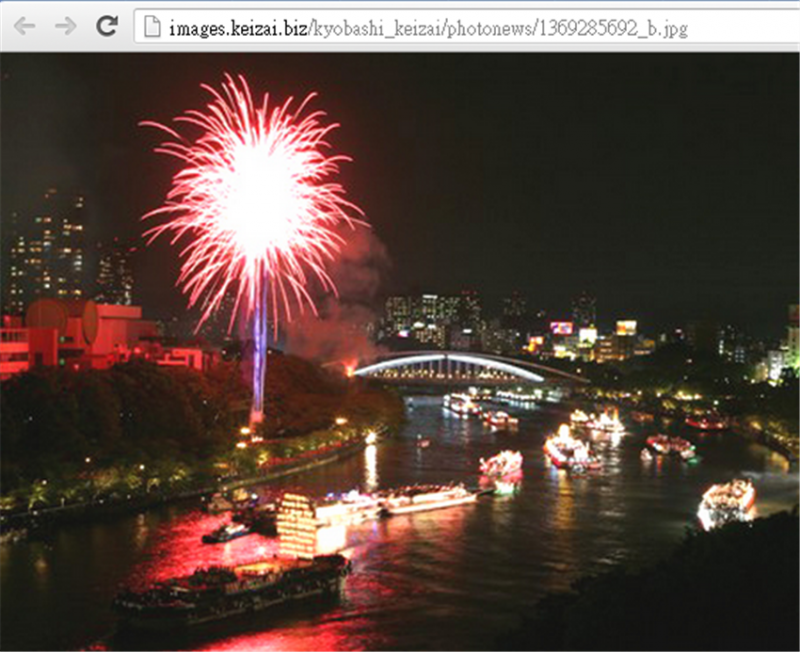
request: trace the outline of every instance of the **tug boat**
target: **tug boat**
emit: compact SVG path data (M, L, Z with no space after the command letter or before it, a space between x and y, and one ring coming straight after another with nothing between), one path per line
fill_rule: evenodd
M243 523L228 523L220 527L208 534L202 536L202 542L207 544L224 543L253 533L252 529Z
M429 485L416 485L377 494L381 501L383 516L391 516L450 507L475 502L478 496L478 492L470 491L460 484L443 486Z
M687 425L698 430L709 431L720 431L729 428L729 423L727 419L716 415L705 415L700 417L694 416L687 417L685 421Z
M481 416L481 407L476 403L472 399L469 395L463 394L446 394L443 400L444 407L457 414L464 416Z
M522 454L518 451L506 450L486 460L480 458L480 470L482 474L491 477L500 478L510 476L520 471L522 466L523 458Z
M164 631L185 628L242 614L265 610L283 603L338 594L351 570L351 564L342 554L316 556L310 559L292 559L275 557L235 567L220 567L198 568L190 575L159 582L142 591L125 590L118 595L112 604L123 628Z
M518 418L510 416L509 414L503 411L488 411L484 413L484 422L496 428L512 428L518 426L519 422Z
M592 452L589 444L571 436L570 426L563 424L559 428L558 433L547 438L543 449L557 468L565 468L579 472L587 470L597 470L601 468L601 462Z
M756 494L754 486L750 479L735 479L729 483L712 485L704 494L698 512L698 517L703 527L707 531L730 522L752 520Z

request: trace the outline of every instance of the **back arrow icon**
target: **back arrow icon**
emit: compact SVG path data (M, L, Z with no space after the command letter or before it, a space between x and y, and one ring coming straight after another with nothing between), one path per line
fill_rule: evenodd
M25 23L25 17L21 17L14 25L15 28L23 37L26 33L25 29L33 29L36 25L33 23Z
M75 30L77 26L75 22L69 17L65 17L66 23L55 24L55 27L59 29L65 29L65 35L69 35Z

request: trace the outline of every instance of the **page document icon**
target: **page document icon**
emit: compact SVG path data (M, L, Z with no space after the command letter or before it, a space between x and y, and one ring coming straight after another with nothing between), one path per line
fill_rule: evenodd
M161 27L159 19L156 17L151 15L147 15L143 18L145 19L145 37L152 38L159 38L161 35Z

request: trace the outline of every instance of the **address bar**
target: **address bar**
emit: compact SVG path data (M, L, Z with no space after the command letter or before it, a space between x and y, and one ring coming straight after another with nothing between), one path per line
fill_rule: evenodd
M134 13L134 33L136 43L227 44L388 44L392 42L413 44L482 43L522 44L566 42L573 43L633 43L642 41L684 43L797 43L799 13L797 8L644 9L640 8L449 8L445 9L364 7L333 9L318 8L182 9L137 9Z

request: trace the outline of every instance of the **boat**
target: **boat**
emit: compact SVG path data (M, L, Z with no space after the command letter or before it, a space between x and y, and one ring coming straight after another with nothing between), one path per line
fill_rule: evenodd
M454 394L445 394L443 401L444 407L457 414L464 416L480 416L482 411L480 406L474 402L470 396L465 394Z
M427 448L429 447L431 443L430 439L426 438L423 438L421 434L418 434L417 437L416 444L418 448Z
M518 451L505 450L487 460L480 458L480 470L482 474L493 477L503 477L512 475L520 471L522 466L523 458L522 454Z
M415 485L395 490L391 490L377 494L381 500L383 516L391 516L423 511L427 511L475 502L479 493L468 490L461 484L440 486L434 485Z
M207 544L224 543L253 533L253 530L244 523L228 523L216 529L212 532L202 536L202 542Z
M657 453L664 455L669 454L671 450L670 438L666 435L662 434L657 434L647 438L646 443L649 447Z
M679 437L672 437L662 434L658 434L647 438L646 443L655 452L662 455L679 455L683 460L687 461L696 457L696 453L694 445L686 439Z
M753 510L756 494L754 485L750 479L735 479L729 483L712 485L704 494L698 512L698 517L704 529L709 530L730 522L751 520L753 516Z
M557 468L565 468L579 472L587 470L597 470L601 468L601 462L593 453L588 443L572 437L570 427L566 424L562 424L557 433L547 438L543 449Z
M688 416L685 421L687 425L693 428L705 431L712 430L718 431L727 429L729 427L729 423L726 418L715 415L706 415L702 416Z
M694 445L686 439L679 437L670 437L670 452L681 457L681 459L687 461L695 457L696 454Z
M379 498L373 494L360 493L357 489L352 491L342 494L328 494L325 498L315 501L314 505L316 517L316 527L322 527L352 524L379 517L382 507Z
M519 421L518 418L510 416L509 414L503 411L488 411L484 413L484 422L496 428L510 428L518 426Z
M179 629L228 618L241 614L262 611L284 603L338 594L351 570L351 563L341 554L315 556L309 559L299 558L294 559L274 557L234 567L215 566L196 569L191 575L179 577L156 583L142 591L125 590L114 599L113 606L123 628L163 631Z
M641 450L640 457L642 461L646 461L647 462L651 461L655 458L654 457L650 450L646 447Z
M619 419L618 411L616 408L611 411L605 411L598 416L592 415L585 425L588 429L604 432L621 434L625 432L625 428Z
M651 413L640 411L632 411L631 414L631 418L637 423L644 424L654 422L655 416Z
M233 522L246 524L253 531L266 536L275 536L277 533L277 512L278 506L274 503L267 503L265 504L238 510L231 517Z
M216 514L239 509L243 509L256 506L259 501L258 495L254 493L249 493L244 489L240 488L233 491L229 496L220 492L214 493L205 506L205 511L212 514Z
M573 426L583 426L587 424L590 420L590 416L581 410L577 409L570 414L570 421Z
M223 512L232 510L234 507L233 502L220 493L213 494L204 507L205 511L211 514L218 514Z

